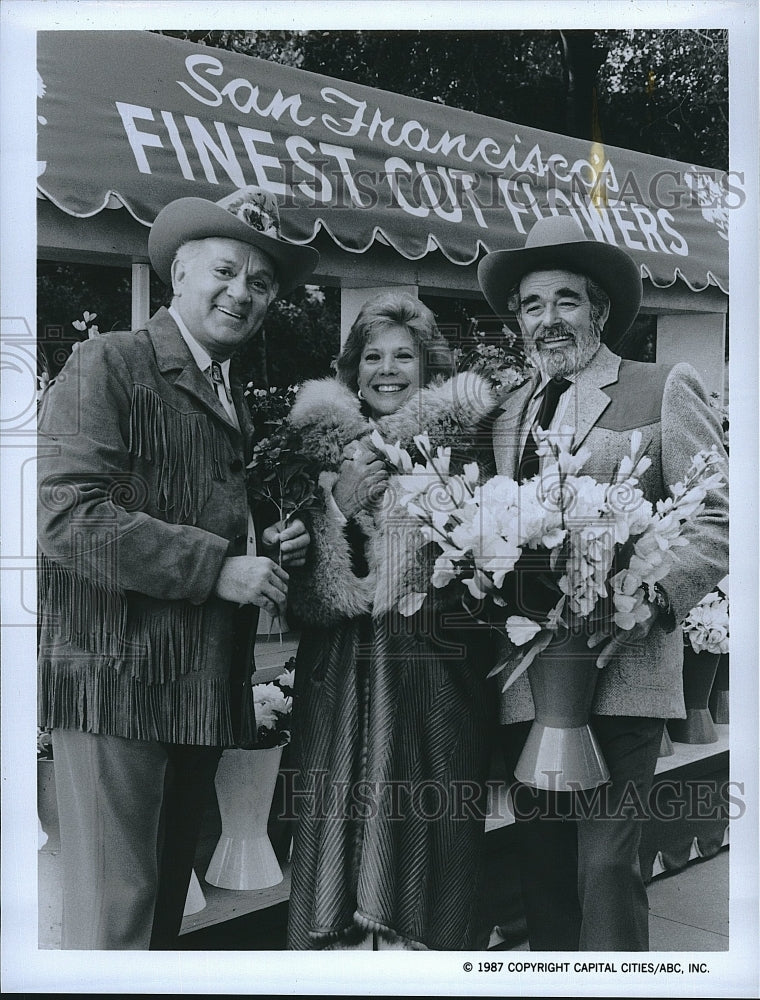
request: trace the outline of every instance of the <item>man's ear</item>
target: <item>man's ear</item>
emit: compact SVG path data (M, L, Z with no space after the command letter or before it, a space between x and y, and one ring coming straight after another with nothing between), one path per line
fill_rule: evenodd
M171 268L171 280L173 297L179 297L181 293L180 288L185 276L186 270L184 263L179 258L175 258L172 263Z
M599 329L603 330L609 316L611 305L609 299L600 317L600 322Z

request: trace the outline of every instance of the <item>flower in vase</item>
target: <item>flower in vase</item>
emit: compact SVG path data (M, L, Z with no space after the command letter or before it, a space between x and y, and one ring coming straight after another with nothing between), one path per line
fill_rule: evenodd
M294 669L290 667L295 661L291 658L283 671L271 682L253 685L252 692L257 731L256 746L260 748L268 748L286 744L290 738L290 723L293 702L292 693L294 682Z
M705 652L716 654L723 654L729 652L729 611L728 598L717 590L708 594L690 611L683 624L684 635L696 653Z

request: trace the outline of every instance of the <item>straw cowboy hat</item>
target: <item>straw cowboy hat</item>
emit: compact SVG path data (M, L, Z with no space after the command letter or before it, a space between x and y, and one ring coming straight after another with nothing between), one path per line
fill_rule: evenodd
M510 293L527 273L543 270L565 270L589 276L604 289L610 298L610 312L605 328L605 334L620 337L630 328L640 308L643 290L639 266L627 253L618 247L588 239L579 225L570 216L553 216L539 220L531 229L523 248L495 251L487 254L478 265L478 279L485 298L496 314L503 315L509 312L508 301Z
M315 269L320 255L314 248L295 244L283 240L280 234L280 220L277 200L271 193L253 185L242 188L216 202L197 197L185 197L170 202L158 214L149 233L148 247L151 263L162 281L167 285L171 285L171 265L179 246L191 241L207 238L230 238L249 244L267 253L276 264L280 294L286 292L303 283Z

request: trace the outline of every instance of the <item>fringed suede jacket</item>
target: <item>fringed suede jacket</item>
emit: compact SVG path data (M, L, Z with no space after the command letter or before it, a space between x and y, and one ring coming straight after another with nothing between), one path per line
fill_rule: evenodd
M376 511L357 514L348 532L346 521L331 497L339 472L345 446L377 429L387 443L399 443L418 461L413 442L414 436L426 432L434 449L440 445L452 447L452 467L476 460L481 452L492 463L491 431L484 423L498 405L489 383L469 371L420 390L395 413L371 422L361 411L359 399L344 386L332 379L310 381L300 389L289 418L302 437L303 451L323 469L319 478L321 505L312 518L312 540L304 571L291 573L288 605L294 619L309 626L327 627L365 613L381 614L392 608L405 593L428 590L430 566L421 556L417 524L397 502L393 475L389 479L385 497ZM363 541L368 573L357 575L355 566L357 539Z
M46 392L40 413L38 538L41 555L40 581L39 720L43 727L72 728L142 740L221 746L234 744L242 674L255 624L255 611L216 598L213 590L224 558L246 553L248 507L244 476L253 432L241 388L233 385L233 396L241 429L234 427L206 377L201 373L169 313L163 308L140 331L108 334L81 344Z

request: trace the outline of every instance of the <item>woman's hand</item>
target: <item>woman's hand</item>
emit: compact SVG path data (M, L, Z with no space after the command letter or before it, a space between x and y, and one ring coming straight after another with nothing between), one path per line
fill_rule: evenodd
M375 453L365 448L358 442L351 442L345 447L339 476L333 487L333 497L338 507L348 520L361 511L370 508L376 504L382 492L382 487L388 477L388 471L385 462Z
M265 553L276 561L280 561L283 566L299 567L304 565L307 550L311 540L310 536L303 522L298 517L290 521L280 521L266 528L262 534L262 543Z

